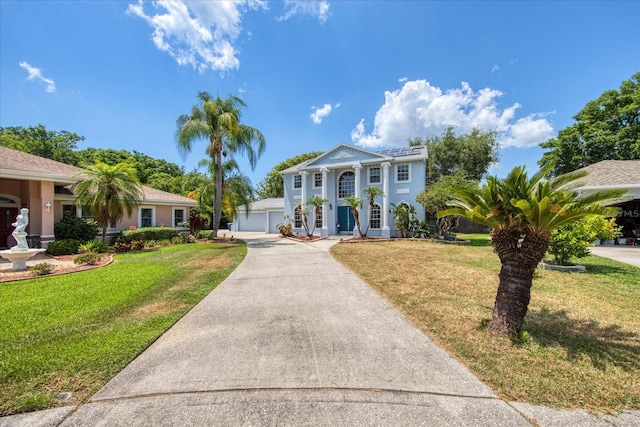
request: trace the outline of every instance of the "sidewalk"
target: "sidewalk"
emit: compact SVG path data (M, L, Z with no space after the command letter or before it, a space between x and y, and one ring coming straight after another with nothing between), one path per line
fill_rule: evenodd
M77 408L70 407L0 419L0 426L18 425L107 426L145 426L330 425L449 426L531 426L523 414L543 425L612 425L581 411L554 411L529 405L504 402L464 367L435 345L395 309L385 302L361 280L337 263L328 253L332 240L303 244L260 233L237 233L236 237L247 240L249 249L246 259L224 282L96 394L90 402ZM636 413L629 413L616 425L632 425L639 420Z

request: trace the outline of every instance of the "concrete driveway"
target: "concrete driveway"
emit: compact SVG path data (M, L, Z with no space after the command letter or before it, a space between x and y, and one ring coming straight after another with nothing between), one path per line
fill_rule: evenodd
M640 268L640 246L621 246L594 246L590 248L591 253L617 261L635 266Z
M332 259L327 250L335 241L328 240L306 244L259 233L234 233L248 242L249 250L246 259L224 282L82 406L62 408L0 419L0 426L277 426L421 426L514 426L531 425L523 414L543 425L611 425L584 412L555 411L529 405L504 402L464 367L433 343L395 309L385 302L360 279ZM631 412L628 426L640 419Z

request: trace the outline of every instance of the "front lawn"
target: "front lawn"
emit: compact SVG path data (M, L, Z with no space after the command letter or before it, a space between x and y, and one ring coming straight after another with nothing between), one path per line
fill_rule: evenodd
M117 255L112 265L84 272L0 284L0 416L85 401L231 273L246 255L246 245L239 243L187 244ZM70 400L59 400L57 396L72 392Z
M427 335L468 367L504 399L559 408L581 408L594 411L611 411L623 408L640 409L640 269L595 256L582 259L579 263L587 266L588 273L563 273L539 269L534 279L531 302L523 328L530 334L528 342L517 345L506 339L488 337L487 331L498 283L499 260L490 247L487 235L467 235L472 241L471 245L462 246L416 241L397 241L361 244L337 244L330 250L334 257L356 273L383 297L399 309Z

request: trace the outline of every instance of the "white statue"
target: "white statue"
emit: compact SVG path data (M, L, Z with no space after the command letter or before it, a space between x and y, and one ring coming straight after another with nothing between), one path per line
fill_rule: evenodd
M26 228L29 223L29 219L28 215L29 211L27 208L22 208L20 214L16 217L16 221L11 224L15 229L12 234L16 241L18 245L12 247L10 251L28 251L27 236Z

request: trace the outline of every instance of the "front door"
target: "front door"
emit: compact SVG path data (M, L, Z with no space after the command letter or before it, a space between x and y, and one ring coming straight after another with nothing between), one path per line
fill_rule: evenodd
M338 220L337 233L345 232L352 232L354 227L355 223L354 217L351 208L348 206L338 206L338 217L337 215Z
M11 234L15 228L11 224L15 222L18 214L18 207L0 207L0 248L6 248L12 246L16 244ZM8 238L12 239L8 242Z

